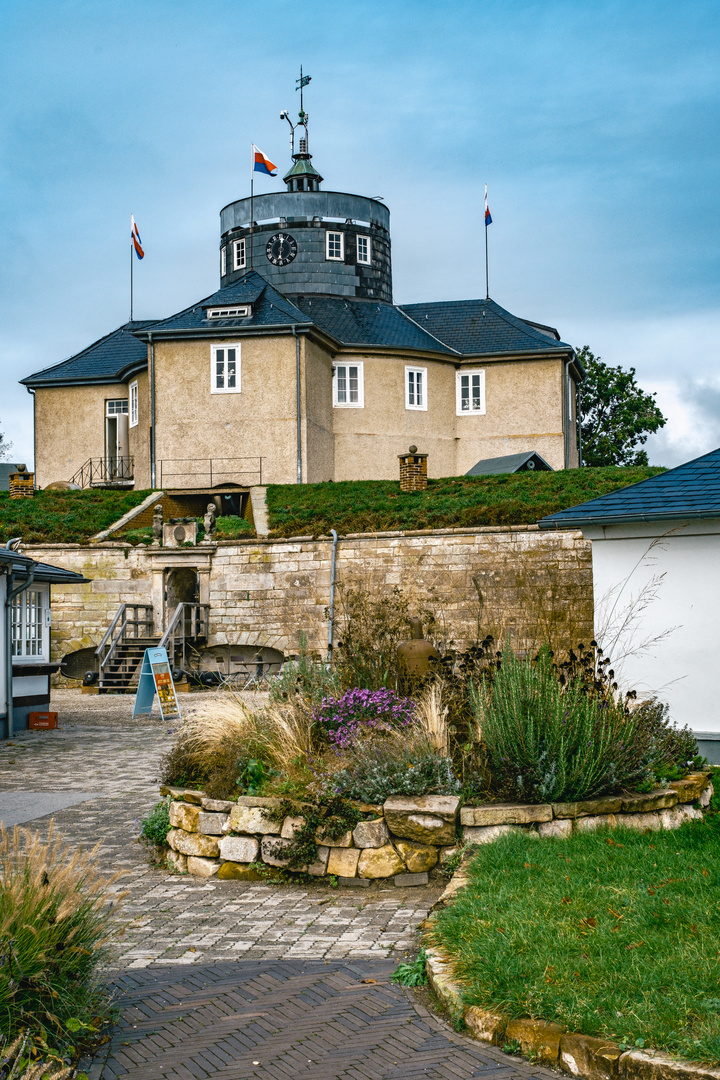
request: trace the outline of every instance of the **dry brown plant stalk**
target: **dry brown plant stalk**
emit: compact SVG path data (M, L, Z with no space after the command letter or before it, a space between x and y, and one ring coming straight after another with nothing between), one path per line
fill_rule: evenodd
M444 756L449 756L449 731L448 718L449 708L443 704L442 695L442 685L438 682L433 682L426 689L418 700L415 714L416 719L428 741L436 751Z

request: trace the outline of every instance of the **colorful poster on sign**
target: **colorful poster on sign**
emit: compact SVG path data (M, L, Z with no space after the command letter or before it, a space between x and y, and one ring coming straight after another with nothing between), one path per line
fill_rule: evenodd
M180 719L180 712L168 657L165 648L152 648L145 650L133 712L133 718L140 715L150 716L156 693L163 719Z

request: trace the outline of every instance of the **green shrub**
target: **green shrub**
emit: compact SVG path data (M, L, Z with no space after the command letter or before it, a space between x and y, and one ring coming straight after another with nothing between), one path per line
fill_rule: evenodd
M396 738L390 737L368 740L357 745L346 756L347 764L345 768L335 773L328 782L328 787L345 796L359 801L377 804L392 795L412 795L435 794L458 795L462 786L454 773L451 759L440 755L420 736L405 732Z
M141 821L140 834L146 843L159 847L163 846L166 842L167 834L170 829L169 812L171 797L169 796L154 805L147 815Z
M0 829L0 1034L9 1041L26 1029L36 1042L72 1055L80 1039L95 1031L108 1009L107 997L94 978L99 963L105 958L112 906L121 899L109 890L116 878L102 879L93 868L93 854L76 850L73 854L54 834L52 823L45 843L40 841L39 834L16 828L12 831Z
M216 539L222 540L250 538L255 536L255 530L250 522L246 519L229 515L216 518Z
M662 706L653 701L632 709L615 695L614 684L601 672L599 677L569 677L553 664L551 653L545 647L534 660L518 659L506 648L499 671L472 691L478 733L485 745L493 785L501 794L527 801L540 802L584 799L651 781L657 769L672 762L672 753L686 753L687 736L673 732Z
M152 527L143 527L141 528L131 529L121 534L121 539L133 545L146 544L151 544L153 540L153 531Z
M423 986L427 984L428 980L426 967L427 957L424 949L421 948L415 961L400 963L391 976L391 981L410 987Z

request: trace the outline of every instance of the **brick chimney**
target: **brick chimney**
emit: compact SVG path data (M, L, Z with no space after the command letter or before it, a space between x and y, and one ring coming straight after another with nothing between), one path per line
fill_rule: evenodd
M418 453L416 446L411 445L407 454L398 455L400 466L400 490L406 492L411 492L425 490L428 484L427 471L427 454Z

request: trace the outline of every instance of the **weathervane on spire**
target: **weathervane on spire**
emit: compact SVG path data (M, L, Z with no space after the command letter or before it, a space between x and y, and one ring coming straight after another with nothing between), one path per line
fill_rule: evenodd
M311 76L304 76L301 64L300 71L300 78L296 80L296 91L300 90L300 103L299 120L297 124L293 124L288 110L283 110L280 115L280 119L286 119L290 125L291 131L291 154L295 157L295 128L301 125L305 131L304 139L301 139L300 152L307 153L308 139L308 127L309 115L304 111L303 90L311 80Z

